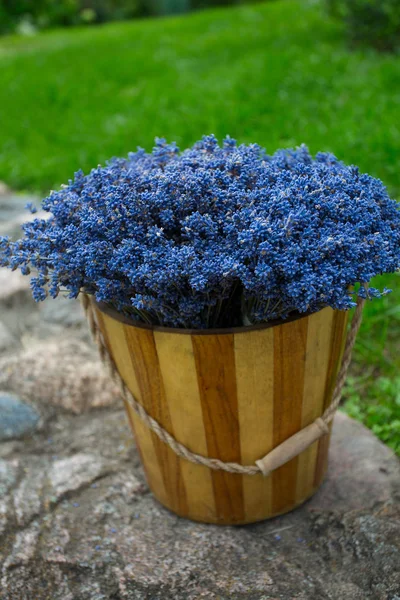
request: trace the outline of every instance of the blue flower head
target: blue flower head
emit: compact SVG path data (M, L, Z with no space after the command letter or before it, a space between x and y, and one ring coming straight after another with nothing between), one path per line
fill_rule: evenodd
M296 149L280 150L270 157L258 144L239 145L229 136L221 144L210 134L185 151L158 138L151 154L139 149L125 159L117 158L85 175L79 170L72 181L43 200L42 208L50 213L49 220L37 219L24 225L24 237L16 242L0 237L0 265L36 275L30 280L34 297L37 301L66 289L71 298L84 291L126 315L145 322L175 327L205 328L231 326L286 317L293 312L317 311L325 306L346 310L353 306L356 293L372 299L388 292L363 287L373 276L400 269L400 210L380 181L344 164L331 154L319 153L314 159L304 145Z

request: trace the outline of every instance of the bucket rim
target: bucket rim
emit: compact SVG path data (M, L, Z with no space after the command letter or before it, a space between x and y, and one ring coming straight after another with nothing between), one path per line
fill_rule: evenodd
M92 296L91 300L96 309L117 321L126 325L145 330L164 333L182 335L222 335L243 334L249 332L257 331L282 326L286 324L306 318L330 307L324 307L317 311L311 311L304 313L294 313L286 319L277 319L264 323L246 326L223 328L200 329L188 328L178 328L148 324L137 321L123 315L103 302L97 302Z

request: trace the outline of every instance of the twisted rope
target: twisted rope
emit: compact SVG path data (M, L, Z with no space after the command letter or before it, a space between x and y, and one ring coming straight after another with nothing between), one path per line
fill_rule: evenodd
M351 362L352 352L358 331L359 331L362 320L362 314L365 303L365 299L358 297L357 300L357 305L352 320L350 329L347 335L346 343L344 351L341 366L337 378L331 402L328 408L326 409L321 418L327 426L331 422L340 403L342 393L348 370Z
M231 462L225 462L215 458L209 458L193 452L179 442L170 434L154 419L150 416L138 401L134 397L119 374L116 366L108 350L103 336L97 322L93 305L88 295L83 294L81 301L89 326L91 334L98 348L101 360L106 367L111 378L119 388L123 399L150 429L180 457L196 464L202 465L214 470L221 470L231 473L250 475L256 475L262 473L266 476L272 469L268 470L262 467L262 462L278 449L276 448L268 455L254 465L243 465ZM347 338L341 366L337 379L330 406L326 409L322 416L312 424L319 435L313 441L329 431L328 426L332 420L339 404L348 369L351 361L351 356L357 333L361 324L364 299L358 298L355 312ZM293 439L289 438L282 446ZM301 430L297 436L306 430Z

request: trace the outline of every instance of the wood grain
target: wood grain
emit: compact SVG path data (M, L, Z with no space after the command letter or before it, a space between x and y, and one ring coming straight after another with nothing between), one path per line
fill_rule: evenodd
M122 378L137 401L141 403L141 393L132 363L130 350L126 342L125 333L125 326L107 315L98 311L99 323L108 343L111 355L115 363ZM168 502L168 498L163 476L159 463L153 439L154 435L130 407L125 404L129 420L133 428L137 445L140 450L140 452L148 482L152 490L157 490L157 496L163 504Z
M334 315L331 339L330 348L330 357L328 370L325 387L325 395L324 410L328 407L331 401L335 385L343 354L346 339L346 335L348 320L348 311L335 311Z
M274 328L274 409L273 442L274 448L301 429L302 418L302 406L303 398L308 325L308 316L306 318ZM296 503L296 494L298 457L296 457L272 473L272 513L279 513Z
M196 369L191 337L167 333L155 332L154 336L160 367L162 373L165 395L169 410L172 425L176 438L193 452L206 456L207 452L206 432L204 426ZM191 518L202 521L211 522L216 520L216 510L211 471L207 467L195 464L189 461L181 460L180 465L187 497L188 510Z
M320 486L325 476L328 466L328 458L330 442L332 426L332 421L329 426L330 432L326 435L321 438L318 443L318 449L316 463L315 468L314 483L314 487L317 488Z
M304 383L301 422L302 429L307 426L323 413L325 401L325 387L330 360L332 332L334 317L334 310L327 308L310 316L308 320L308 327ZM298 464L296 498L299 503L308 497L314 485L314 477L317 459L319 442L317 441L305 451L299 455Z
M325 384L324 403L324 410L330 405L345 346L348 317L348 311L335 311L334 314L330 345L329 362ZM318 451L314 479L315 486L319 486L323 479L326 471L328 458L330 435L322 437L318 444Z
M218 458L224 461L241 462L240 436L236 382L234 346L234 336L229 334L211 336L193 335L192 339L206 438L209 457ZM228 523L243 522L245 517L242 481L242 476L221 471L212 471L212 476L217 516L218 521Z
M125 397L122 397L126 413L131 429L135 442L136 448L139 454L143 467L145 471L147 480L149 479L140 443L139 442L137 434L133 417L134 413ZM97 310L96 315L97 322L103 337L104 342L110 355L116 365L115 351L113 352L112 348L112 344L110 340L105 321L107 317ZM116 337L112 335L112 339ZM112 322L110 325L112 326Z
M236 375L241 456L243 464L250 465L263 456L273 448L273 329L267 329L241 334L235 334L234 341ZM272 478L261 475L253 476L243 475L243 482L245 518L248 522L267 518L272 513Z
M163 378L160 370L153 332L146 330L124 325L124 332L137 382L140 392L141 402L146 411L164 428L172 435L174 434L164 389ZM166 505L183 517L188 514L188 509L184 481L182 476L179 458L168 445L161 441L155 433L151 432L153 443L167 494L167 500Z

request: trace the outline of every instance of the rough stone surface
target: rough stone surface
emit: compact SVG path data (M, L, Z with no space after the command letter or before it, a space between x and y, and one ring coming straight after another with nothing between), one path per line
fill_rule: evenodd
M35 196L20 195L5 191L2 195L0 192L0 236L9 236L13 239L18 239L21 235L21 225L36 218L48 218L49 214L43 211L32 214L24 208L29 201L38 209L40 206L40 200Z
M19 353L0 359L0 388L6 389L27 398L45 408L51 406L58 407L77 413L82 412L90 408L110 406L120 401L117 387L111 382L99 360L96 352L84 342L71 338L65 340L34 343Z
M377 501L386 502L393 498L394 491L400 488L400 481L399 462L393 455L393 451L383 444L378 442L374 434L357 421L351 421L351 435L349 435L348 417L343 412L338 412L335 419L336 428L331 444L332 445L330 467L328 475L329 484L322 488L311 503L317 502L319 507L328 509L333 506L339 510L347 510L372 507Z
M104 463L102 459L94 455L82 453L78 453L73 456L57 460L54 460L49 471L49 482L52 501L57 502L64 495L68 492L72 492L77 490L82 486L94 480L104 474L105 470Z
M5 325L5 324L0 321L0 353L13 349L16 345L16 340L11 332Z
M11 304L22 295L25 301L29 301L30 292L29 279L30 278L22 276L19 271L12 271L5 269L0 269L0 301L3 309L7 303ZM30 304L34 303L33 299Z
M9 460L8 461L0 460L0 498L4 497L7 492L13 485L16 482L18 470L18 460Z
M32 433L37 427L40 421L40 415L33 407L21 401L18 397L13 395L0 393L0 441L21 437Z
M31 221L37 218L40 219L49 219L49 213L42 211L38 211L37 213L31 214L29 212L22 214L18 214L14 217L5 222L0 222L0 236L8 236L14 240L19 239L22 235L22 225L27 222Z
M77 300L73 300L63 297L59 297L56 299L49 298L39 304L40 316L45 322L62 325L68 327L82 325L86 321L80 304Z
M45 461L33 458L26 473L24 478L20 482L15 489L13 496L14 512L17 525L22 528L28 525L35 516L39 515L41 509L43 492L45 483L45 475L47 468L47 463L45 470L43 467Z
M1 343L1 352L5 354L21 344L23 336L28 332L28 324L37 313L37 306L31 296L29 278L23 276L17 271L13 272L7 269L0 268L0 315L1 321L6 328L8 340L9 344L5 343ZM0 336L4 341L4 331Z
M220 527L194 523L177 517L160 505L149 492L123 411L105 410L77 416L60 413L52 420L46 433L39 433L25 443L9 448L6 459L0 460L0 525L3 529L0 551L2 600L62 600L135 599L168 600L265 600L269 599L334 600L394 600L400 589L400 471L398 459L365 428L342 414L337 415L333 433L328 477L320 490L309 502L290 514L246 527Z

